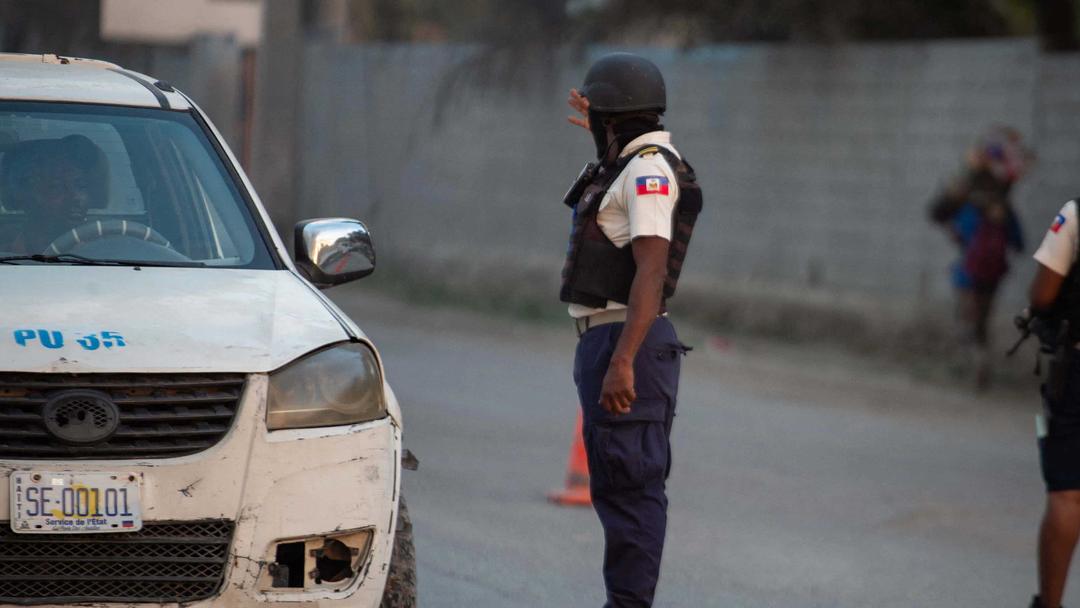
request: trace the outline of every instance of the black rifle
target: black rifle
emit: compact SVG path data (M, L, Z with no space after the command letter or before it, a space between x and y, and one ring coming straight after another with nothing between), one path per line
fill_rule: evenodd
M1035 335L1039 342L1039 350L1036 356L1035 375L1041 375L1041 360L1043 356L1048 356L1048 366L1045 384L1048 391L1048 396L1057 401L1064 397L1065 383L1070 362L1075 350L1069 336L1069 321L1058 316L1047 317L1033 314L1026 308L1022 313L1014 317L1014 324L1021 333L1020 339L1007 351L1006 356L1012 356L1031 335Z

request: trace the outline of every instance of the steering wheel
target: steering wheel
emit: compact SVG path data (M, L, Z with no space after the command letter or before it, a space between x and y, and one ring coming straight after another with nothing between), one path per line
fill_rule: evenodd
M162 235L151 227L135 221L113 219L90 221L69 230L58 237L44 250L43 255L58 255L69 252L79 245L111 237L126 237L141 240L165 248L172 250L171 243Z

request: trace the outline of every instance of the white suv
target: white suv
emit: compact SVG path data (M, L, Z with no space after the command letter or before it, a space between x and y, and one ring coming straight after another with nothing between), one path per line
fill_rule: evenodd
M374 270L374 251L363 223L342 218L304 221L296 226L296 262L291 261L247 178L211 123L187 96L164 83L104 62L43 55L0 55L0 552L0 604L172 603L196 606L244 606L273 602L306 602L321 606L408 605L415 600L411 537L399 508L402 428L399 407L372 342L317 289L359 278Z

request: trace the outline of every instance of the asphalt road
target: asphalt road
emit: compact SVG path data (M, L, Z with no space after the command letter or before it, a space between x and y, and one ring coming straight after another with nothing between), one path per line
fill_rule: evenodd
M979 400L961 392L925 386L903 373L838 353L743 340L720 349L700 328L680 327L683 341L698 347L685 362L674 433L674 469L669 482L670 518L657 606L780 607L945 607L1026 606L1034 589L1034 539L1043 499L1033 435L1034 400L1020 393ZM575 337L569 325L533 325L465 312L412 306L365 290L363 283L330 293L377 343L404 411L406 444L420 458L420 470L406 474L404 486L414 520L421 607L602 606L601 529L592 510L557 507L545 502L544 493L561 484L577 405L570 374ZM1080 591L1074 586L1065 604L1080 604Z

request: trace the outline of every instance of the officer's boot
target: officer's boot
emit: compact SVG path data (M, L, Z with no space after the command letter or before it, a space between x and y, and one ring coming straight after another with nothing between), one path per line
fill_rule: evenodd
M1043 603L1038 595L1033 597L1030 608L1050 608ZM1057 608L1064 608L1062 605Z

